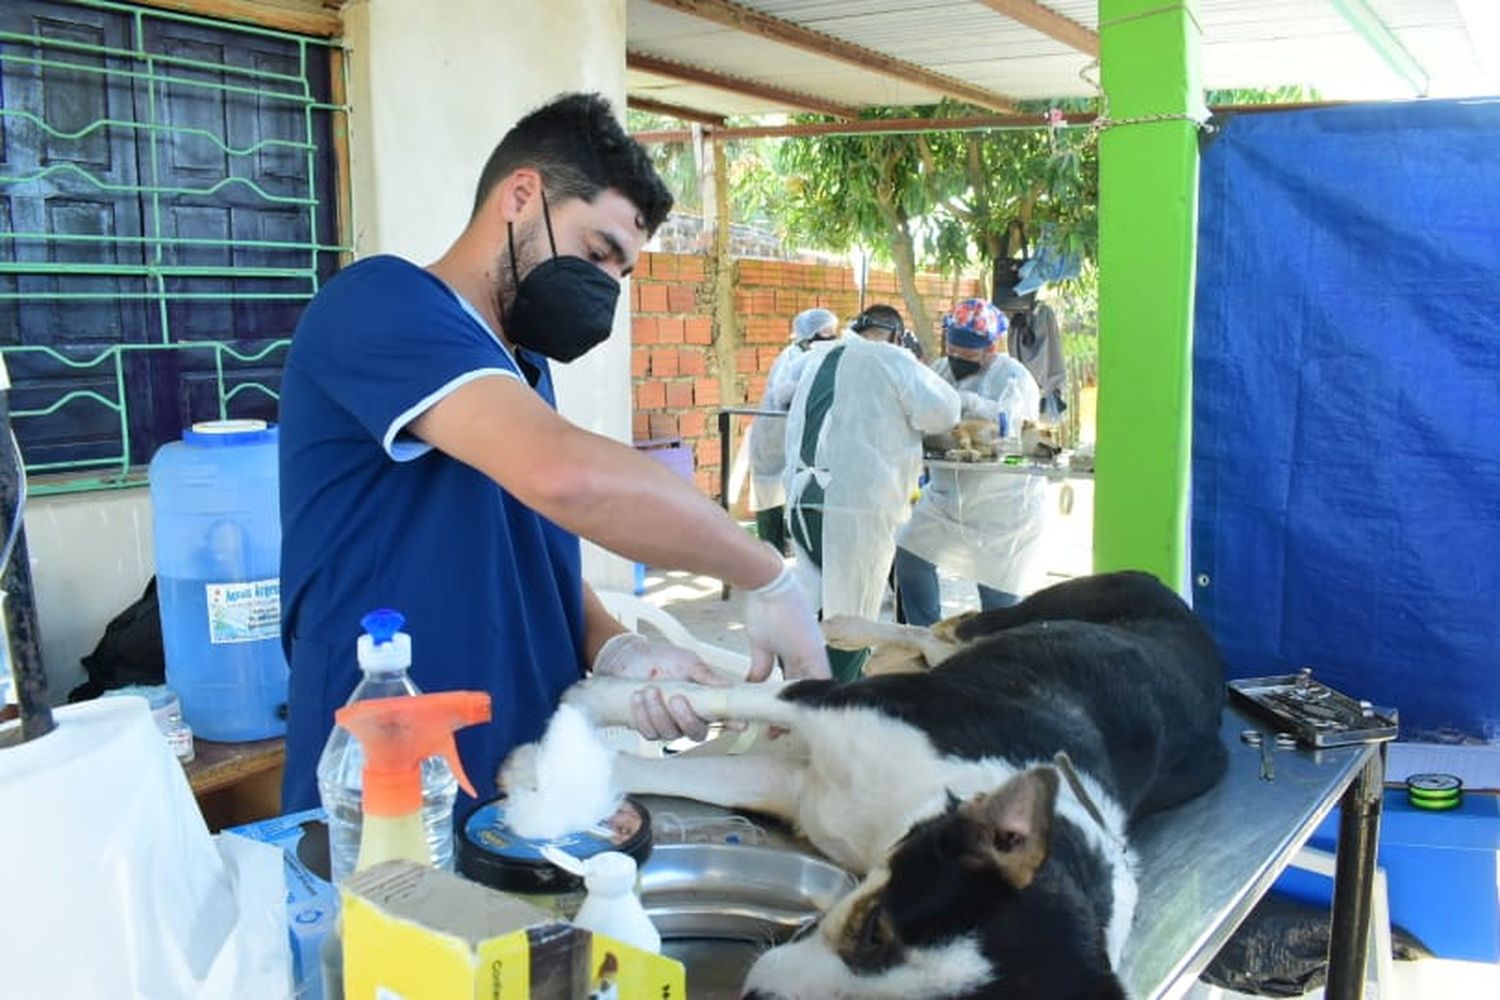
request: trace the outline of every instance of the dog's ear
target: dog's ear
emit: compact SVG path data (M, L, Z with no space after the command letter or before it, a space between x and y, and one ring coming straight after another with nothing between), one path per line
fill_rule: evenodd
M1019 890L1027 887L1046 858L1058 784L1057 771L1050 767L1035 767L1013 778L995 791L976 797L959 808L960 815L969 822L971 839L963 861L968 868L993 869Z

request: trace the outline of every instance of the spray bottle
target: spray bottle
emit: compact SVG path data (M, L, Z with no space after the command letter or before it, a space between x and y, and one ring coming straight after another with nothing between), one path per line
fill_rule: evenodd
M339 709L334 719L359 740L364 752L362 822L356 872L385 861L401 859L429 865L433 863L423 825L422 764L428 757L443 756L462 788L472 796L476 794L462 767L453 737L454 731L490 719L490 696L480 692L450 692L359 701ZM330 935L322 951L324 1000L342 998L342 950L338 933Z

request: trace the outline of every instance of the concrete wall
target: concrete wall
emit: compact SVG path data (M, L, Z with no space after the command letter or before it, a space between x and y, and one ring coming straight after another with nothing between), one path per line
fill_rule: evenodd
M28 498L25 521L42 644L41 650L53 703L62 703L70 689L85 679L79 660L93 649L109 620L139 597L154 570L151 509L147 490L143 487L88 494Z

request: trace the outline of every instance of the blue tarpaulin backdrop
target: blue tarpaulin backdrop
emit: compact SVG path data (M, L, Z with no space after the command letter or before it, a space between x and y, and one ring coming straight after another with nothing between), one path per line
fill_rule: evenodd
M1339 691L1400 709L1403 739L1500 739L1500 102L1431 102L1241 115L1231 119L1202 155L1194 372L1192 551L1194 604L1217 635L1235 677L1285 673L1306 665Z

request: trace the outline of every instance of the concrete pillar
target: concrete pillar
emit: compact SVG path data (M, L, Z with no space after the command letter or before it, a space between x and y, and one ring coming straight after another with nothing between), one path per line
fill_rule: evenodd
M1191 436L1191 336L1194 296L1198 168L1197 127L1183 117L1200 110L1198 0L1163 5L1159 0L1100 0L1101 79L1107 98L1107 116L1116 121L1155 115L1180 116L1159 121L1124 124L1104 131L1100 144L1100 359L1094 557L1096 571L1131 568L1148 570L1186 594L1188 483Z

